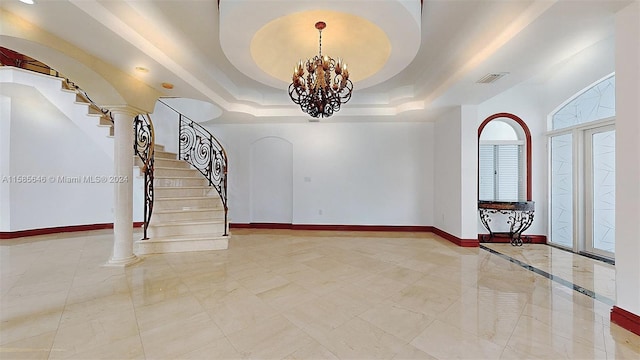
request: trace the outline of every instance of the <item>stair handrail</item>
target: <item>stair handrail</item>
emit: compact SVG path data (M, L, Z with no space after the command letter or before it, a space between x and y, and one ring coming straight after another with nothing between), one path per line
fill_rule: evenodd
M68 78L64 76L58 71L43 63L27 56L6 48L0 46L0 63L4 66L10 66L37 73L56 78L62 79L63 85L66 89L74 91L88 103L90 107L102 113L113 123L113 115L108 109L104 109L89 97L88 93Z
M153 211L154 197L154 166L155 144L155 133L153 123L149 114L144 115L140 114L135 117L134 122L134 152L140 159L143 165L141 169L144 174L144 196L145 202L143 222L143 240L148 240L147 231Z
M201 173L209 181L209 186L213 186L219 194L224 210L224 232L223 236L228 236L228 215L227 190L228 160L226 151L220 142L205 128L180 112L160 99L158 101L179 115L178 127L179 131L178 138L178 159L186 161Z
M65 86L76 92L76 94L83 98L87 103L88 101L89 106L99 111L111 121L111 123L114 123L113 115L111 111L107 109L103 108L90 98L87 92L81 88L68 78L61 76L55 76L61 78L62 78L65 83ZM59 75L58 71L55 73Z

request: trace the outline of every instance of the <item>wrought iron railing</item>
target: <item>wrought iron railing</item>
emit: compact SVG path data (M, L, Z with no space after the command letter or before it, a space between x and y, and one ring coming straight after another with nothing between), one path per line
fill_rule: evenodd
M134 152L140 159L142 163L142 170L144 174L144 196L145 202L144 213L143 236L143 240L148 240L147 231L153 210L154 196L154 157L155 137L153 125L150 115L138 115L134 120L134 132L135 136L134 143Z
M224 236L228 236L227 174L228 170L228 163L226 151L221 144L209 131L199 124L192 120L161 100L157 100L176 113L179 117L179 136L178 159L186 161L203 174L208 181L209 185L215 188L219 195L224 209Z

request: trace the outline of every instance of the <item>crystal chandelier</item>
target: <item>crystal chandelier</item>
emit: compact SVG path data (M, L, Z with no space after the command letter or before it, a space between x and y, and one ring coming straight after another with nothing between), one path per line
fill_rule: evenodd
M314 117L330 117L335 112L339 111L342 104L350 100L354 84L349 79L349 73L346 65L340 58L336 61L327 55L322 56L322 31L326 26L325 22L320 21L315 24L315 28L319 30L319 54L312 59L308 59L304 64L301 60L294 68L292 82L289 86L288 90L291 100L300 106L303 111Z

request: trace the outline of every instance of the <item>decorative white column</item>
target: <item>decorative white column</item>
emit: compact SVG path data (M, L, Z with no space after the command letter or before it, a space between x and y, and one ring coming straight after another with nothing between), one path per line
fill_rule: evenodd
M114 120L114 133L115 137L114 148L114 193L115 197L114 206L114 242L112 255L107 264L111 266L127 266L140 260L133 252L133 178L134 152L133 148L134 136L133 121L138 112L128 107L111 109Z

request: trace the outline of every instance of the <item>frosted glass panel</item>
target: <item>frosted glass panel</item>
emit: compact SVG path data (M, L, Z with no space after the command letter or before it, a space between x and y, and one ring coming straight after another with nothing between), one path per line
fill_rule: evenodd
M611 76L585 91L568 103L554 114L552 118L552 130L560 129L584 123L607 118L615 116L615 76Z
M551 137L551 230L550 242L569 247L573 247L573 215L572 206L573 202L572 159L572 134L566 134L557 136Z
M602 250L610 252L614 252L615 242L615 130L601 132L593 134L592 139L592 157L593 195L593 247Z

